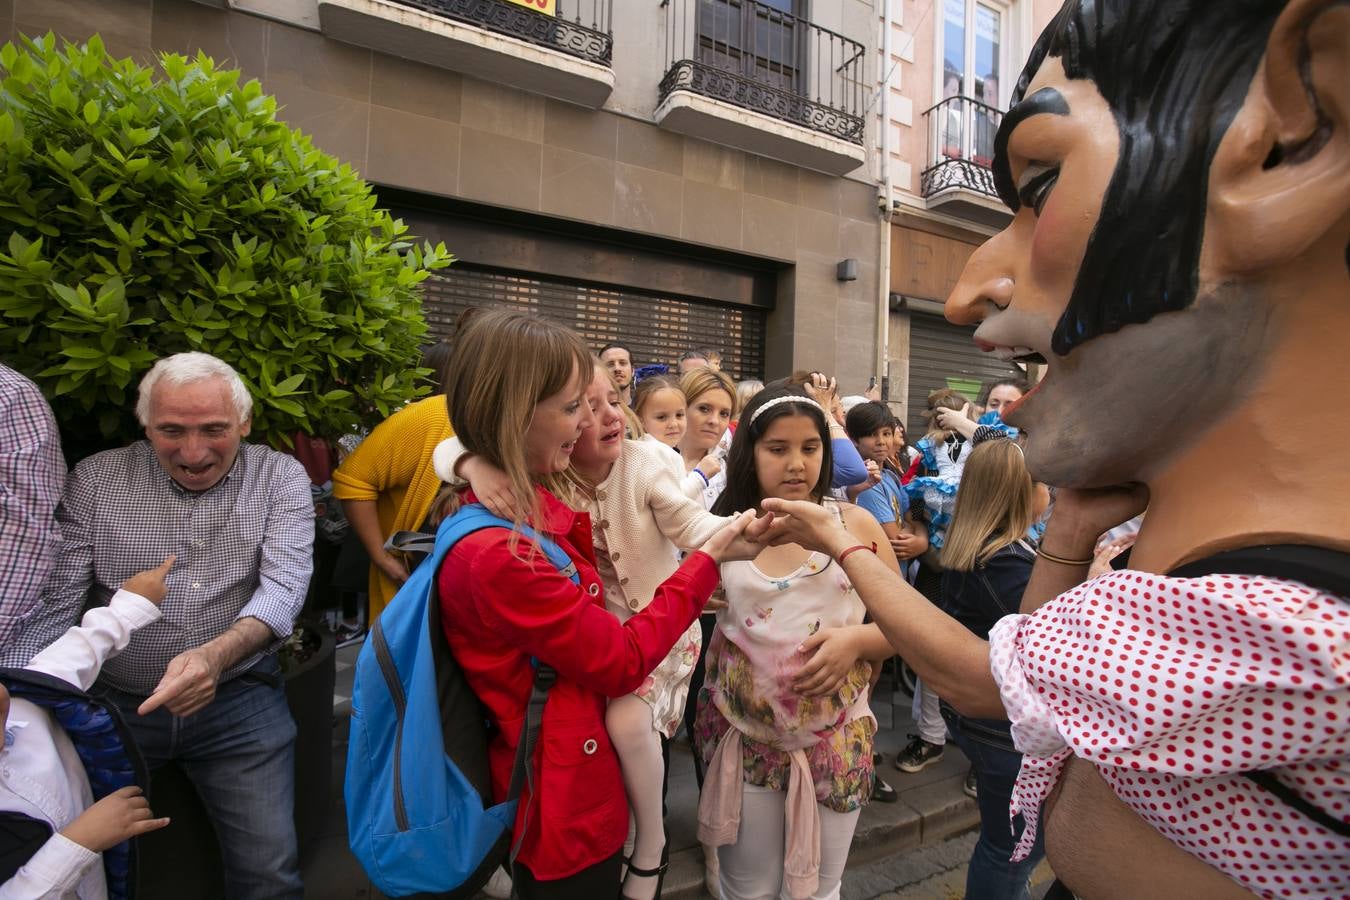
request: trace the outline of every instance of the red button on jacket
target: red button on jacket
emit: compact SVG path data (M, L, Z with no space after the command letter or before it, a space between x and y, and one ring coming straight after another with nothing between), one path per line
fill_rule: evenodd
M437 575L444 632L466 679L500 728L489 749L494 802L504 799L533 678L531 656L555 667L559 679L549 694L535 757L534 792L522 794L514 834L529 822L518 858L541 881L568 877L620 850L628 830L628 809L618 761L604 727L605 700L635 691L698 615L719 580L717 566L707 554L695 553L661 586L646 610L622 623L604 608L602 585L595 568L589 515L571 510L546 491L538 489L543 527L535 526L566 551L578 567L580 586L559 572L541 552L532 556L533 544L522 539L512 553L509 533L499 528L483 529L464 538L450 552Z

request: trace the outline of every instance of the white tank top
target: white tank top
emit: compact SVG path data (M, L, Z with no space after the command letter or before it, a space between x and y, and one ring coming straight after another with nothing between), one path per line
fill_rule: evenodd
M747 737L789 750L810 746L818 741L820 732L869 713L867 691L871 665L859 660L837 693L821 697L806 697L794 689L792 681L808 658L796 649L806 638L823 628L862 624L865 608L841 567L824 554L812 552L795 571L779 577L767 576L750 561L731 562L720 566L728 607L718 613L719 637L709 651L717 655L708 670L716 704L727 720ZM839 514L838 504L828 499L824 502Z

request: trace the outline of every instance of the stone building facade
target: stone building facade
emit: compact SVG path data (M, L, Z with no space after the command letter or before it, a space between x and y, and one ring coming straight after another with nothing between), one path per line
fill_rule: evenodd
M615 338L635 343L635 362L671 362L688 345L721 350L735 377L775 377L801 367L835 372L847 391L860 391L879 363L889 283L881 267L887 227L868 150L876 145L878 5L866 0L538 0L0 0L0 38L49 32L76 42L98 32L111 52L149 62L162 52L208 55L258 80L280 102L280 117L361 173L419 236L444 241L461 261L428 284L427 311L434 331L450 330L458 308L477 303L519 303L574 324L596 345Z

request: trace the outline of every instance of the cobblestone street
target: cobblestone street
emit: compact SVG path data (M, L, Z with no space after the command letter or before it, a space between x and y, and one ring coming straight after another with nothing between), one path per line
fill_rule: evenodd
M850 866L843 879L841 900L959 900L964 896L967 862L976 841L976 831L970 831L965 834L857 867ZM1039 900L1054 880L1048 865L1043 862L1035 871L1031 882L1033 900Z

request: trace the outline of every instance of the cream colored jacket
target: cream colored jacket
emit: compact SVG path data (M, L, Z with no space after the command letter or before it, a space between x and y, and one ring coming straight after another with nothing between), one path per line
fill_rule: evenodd
M684 463L667 447L656 442L626 440L608 479L598 486L589 510L594 528L602 531L629 615L648 606L658 586L675 571L679 563L675 549L696 550L730 519L709 514L699 501L687 498L680 487ZM433 457L437 474L449 484L463 484L465 480L454 474L455 466L465 451L457 438L450 438L437 447Z

